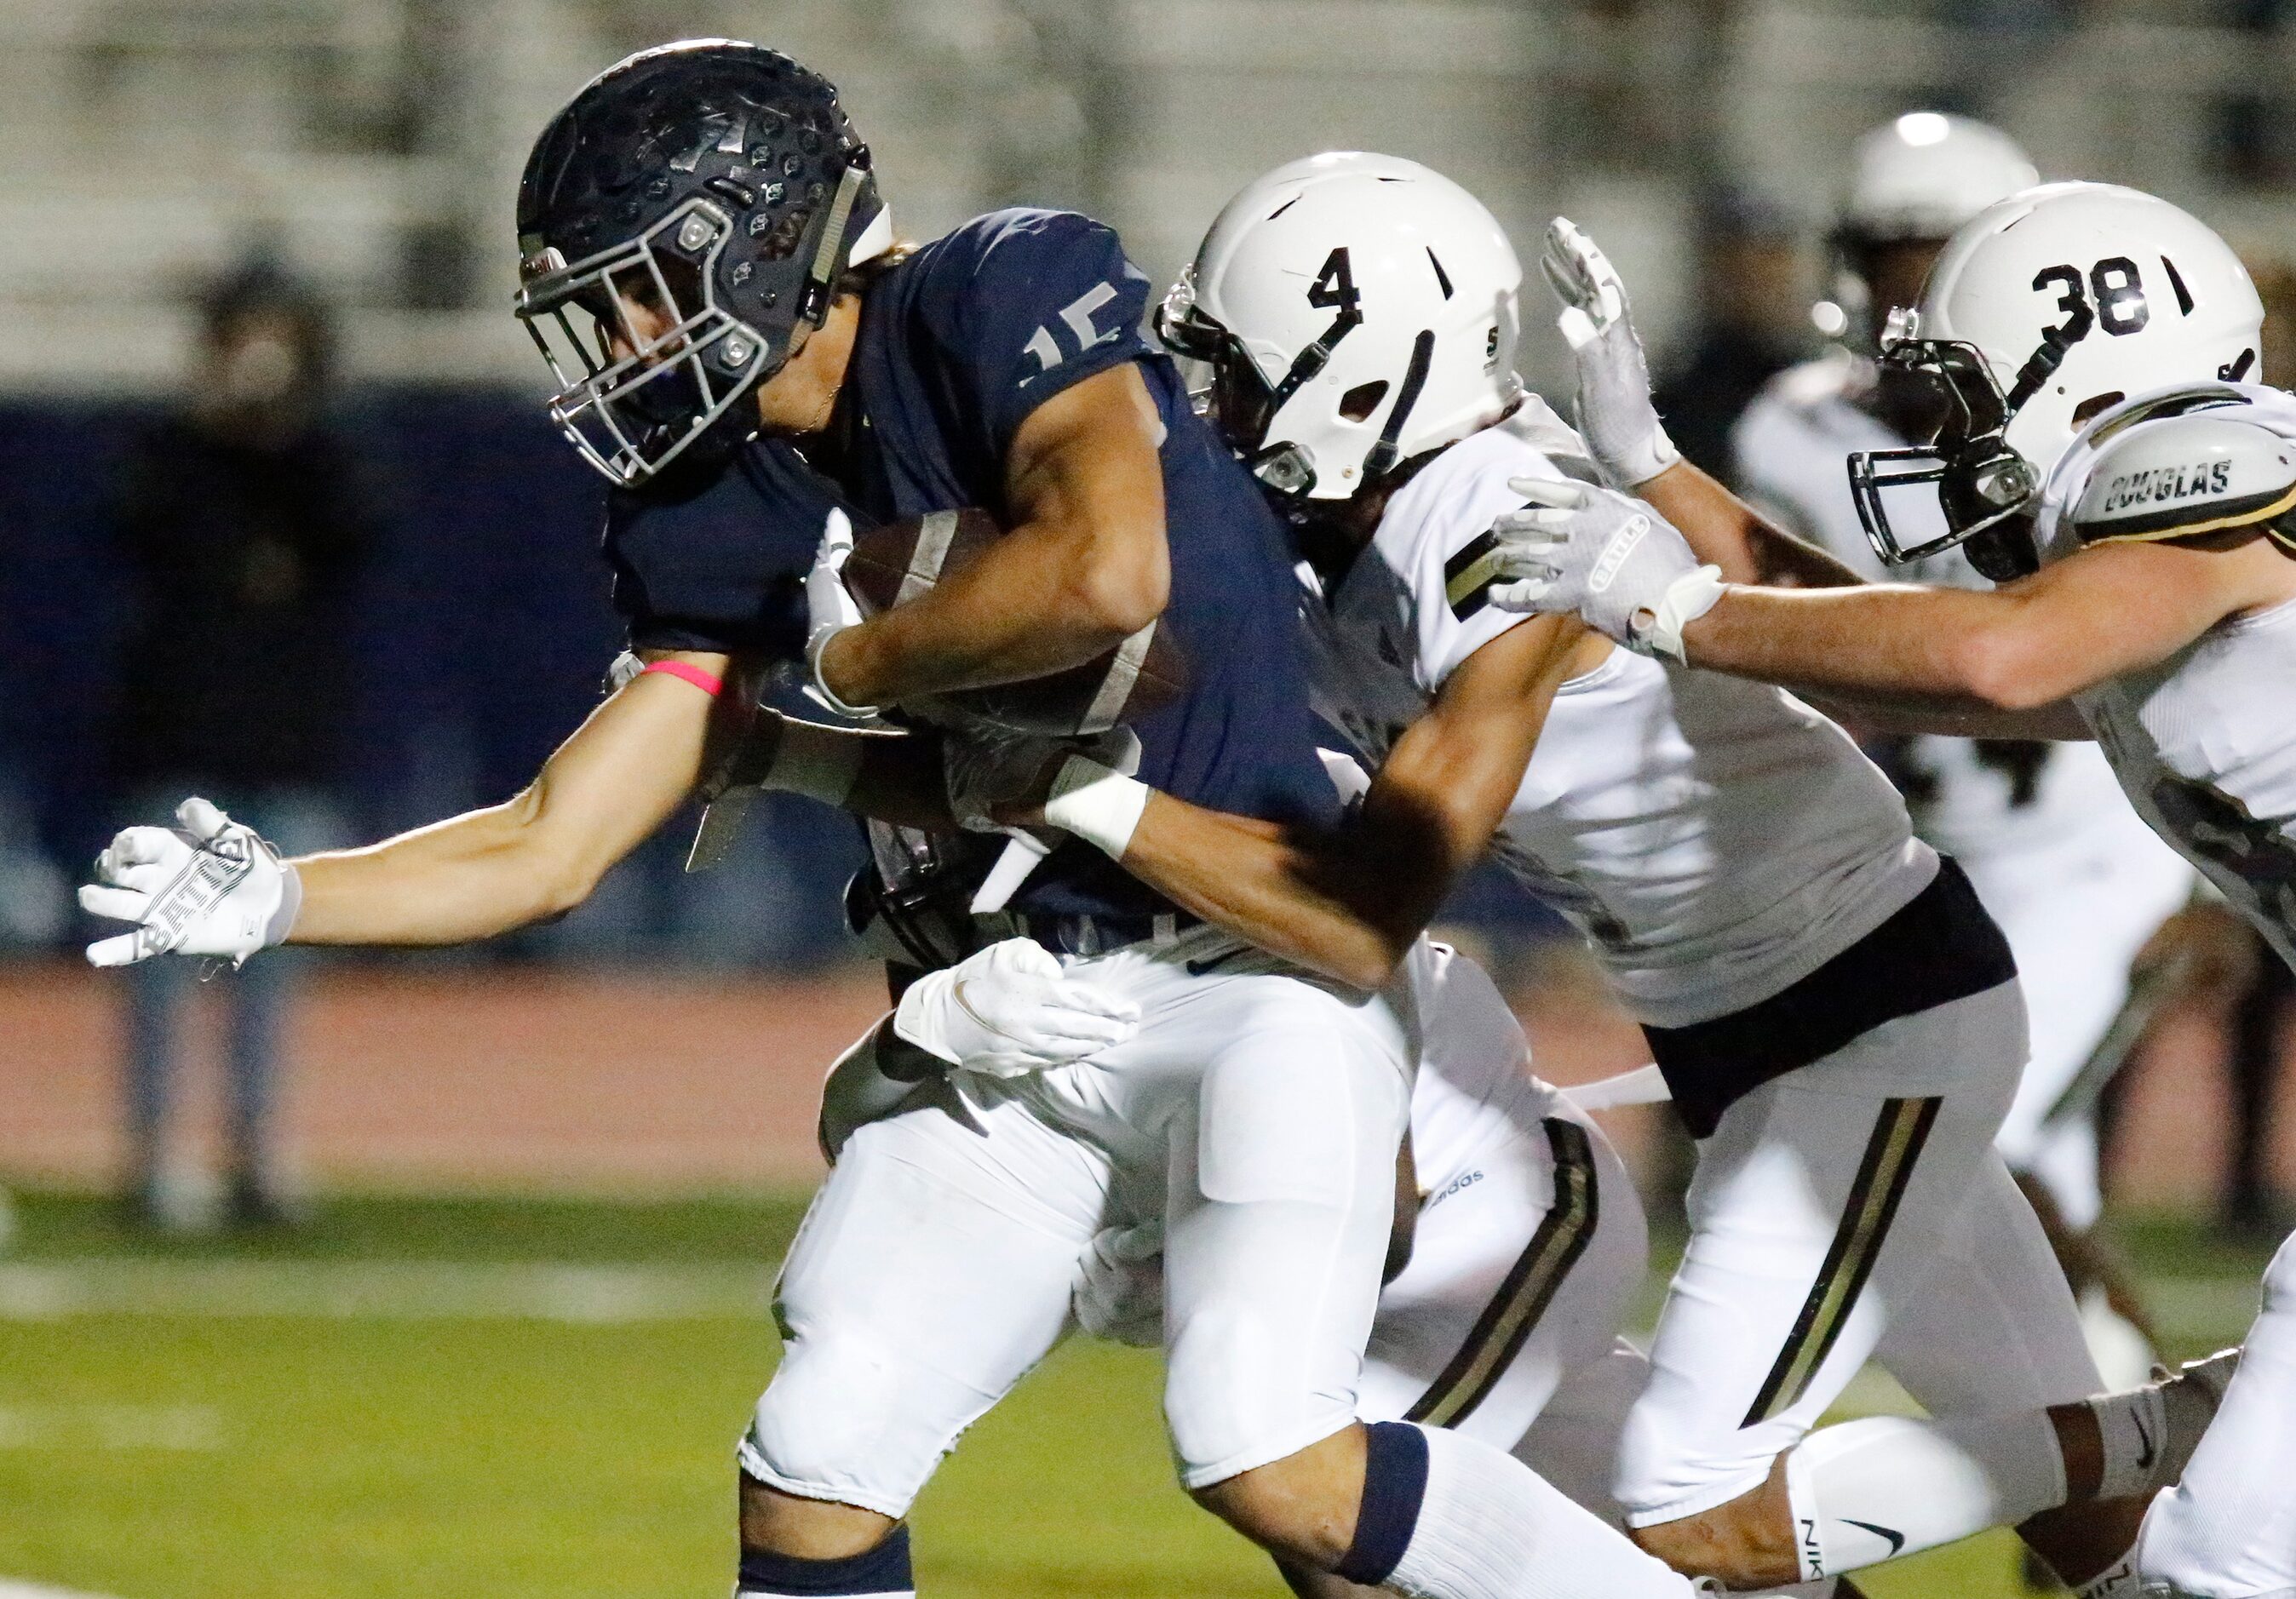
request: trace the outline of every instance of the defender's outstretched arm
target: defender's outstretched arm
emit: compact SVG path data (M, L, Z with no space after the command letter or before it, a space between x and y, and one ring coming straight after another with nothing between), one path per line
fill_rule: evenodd
M1153 792L1119 859L1128 871L1193 912L1270 951L1358 988L1375 988L1386 981L1464 872L1480 857L1518 790L1557 688L1580 668L1587 636L1576 626L1554 627L1549 619L1534 627L1518 627L1478 650L1446 683L1433 707L1402 735L1373 783L1359 815L1336 834L1311 835L1209 810Z
M1734 586L1681 631L1685 654L1692 664L1800 688L1839 693L1915 709L2022 712L2046 708L2111 678L2167 659L2225 617L2268 600L2287 563L2263 544L2223 554L2126 543L2095 546L1990 593L1890 585L1812 594Z

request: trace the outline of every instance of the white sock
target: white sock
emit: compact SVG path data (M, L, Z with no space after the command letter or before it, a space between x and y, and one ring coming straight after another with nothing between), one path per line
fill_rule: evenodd
M1488 1445L1443 1429L1424 1428L1429 1455L1427 1484L1412 1537L1385 1586L1412 1599L1690 1599L1693 1585L1506 1454Z
M2066 1491L2061 1450L2046 1412L1927 1421L1883 1416L1843 1423L1814 1431L1787 1456L1787 1484L1803 1578L1830 1577L1966 1538L1992 1527L2014 1524L2063 1503Z
M2096 1497L2100 1500L2125 1498L2157 1489L2157 1474L2169 1436L2169 1418L2162 1391L2156 1383L2118 1393L2097 1396L2086 1402L2097 1421L2103 1441L2103 1470Z

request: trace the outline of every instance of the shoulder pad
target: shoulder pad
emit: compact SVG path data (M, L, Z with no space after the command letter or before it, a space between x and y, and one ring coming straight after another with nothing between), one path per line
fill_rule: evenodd
M2196 537L2272 521L2296 507L2296 444L2259 423L2217 408L2154 415L2118 430L2103 442L2087 467L2087 480L2070 518L2076 539L2082 545L2117 542L2162 542Z

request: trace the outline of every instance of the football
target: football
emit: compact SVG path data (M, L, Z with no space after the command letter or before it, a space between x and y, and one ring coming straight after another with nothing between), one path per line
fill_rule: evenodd
M1136 721L1176 701L1186 688L1186 663L1159 622L1152 624L1101 655L1068 669L1039 678L942 696L942 703L1009 731L1054 736L1091 735ZM978 559L1004 532L988 512L975 508L935 512L856 532L853 551L844 570L846 586L865 612L871 615L915 598Z

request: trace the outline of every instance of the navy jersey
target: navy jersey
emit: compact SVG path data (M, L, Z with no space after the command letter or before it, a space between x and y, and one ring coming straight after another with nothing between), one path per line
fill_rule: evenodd
M784 443L754 440L728 465L703 477L614 496L606 535L617 598L637 646L760 652L802 659L803 584L829 505L841 503L860 526L977 505L1009 522L1004 466L1013 437L1034 408L1076 382L1119 364L1136 363L1167 430L1161 451L1172 587L1161 627L1189 662L1188 693L1138 724L1144 782L1207 808L1286 823L1334 821L1334 796L1316 758L1286 536L1252 482L1193 409L1175 367L1141 336L1148 285L1109 228L1075 214L1017 209L985 216L923 247L871 284L832 435L798 450ZM1013 903L1030 913L1119 914L1166 908L1163 901L1088 846L1070 842L1047 859Z

